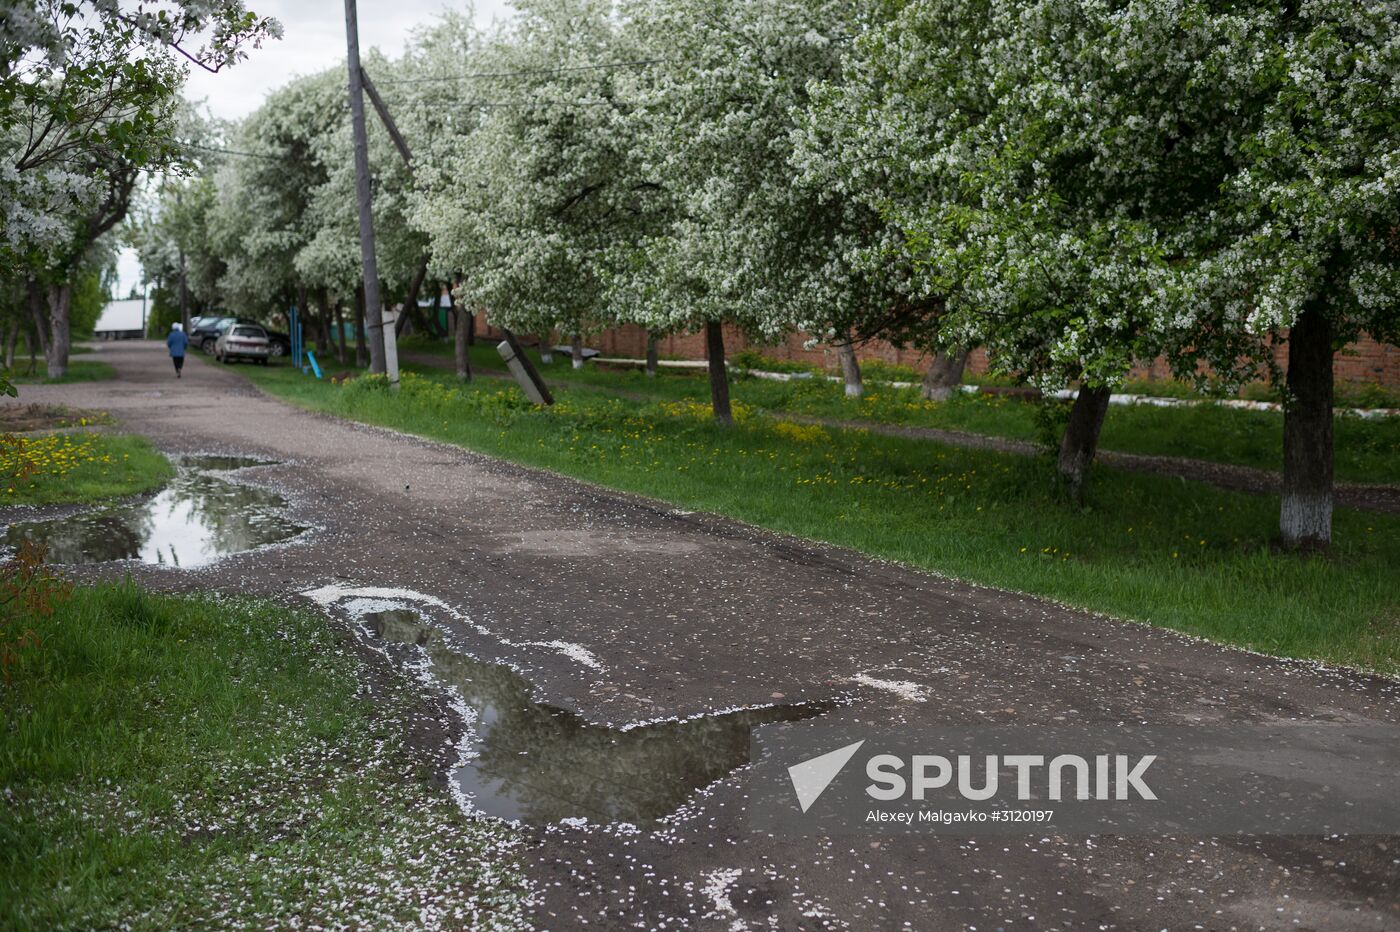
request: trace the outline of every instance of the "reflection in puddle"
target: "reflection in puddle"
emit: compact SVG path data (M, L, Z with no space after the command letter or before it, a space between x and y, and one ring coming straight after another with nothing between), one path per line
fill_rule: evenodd
M439 682L456 688L467 706L476 711L474 754L451 776L482 813L538 824L582 817L598 823L621 822L644 825L676 811L695 790L749 762L750 731L759 725L811 718L828 710L823 705L779 706L655 724L624 730L588 723L575 713L534 701L528 681L506 666L478 662L448 647L437 632L410 610L392 610L364 615L364 620L386 641L424 646Z
M209 471L227 471L266 463L262 461L236 457L209 456L182 458L175 478L163 490L149 499L48 521L13 524L6 530L5 543L14 548L26 539L46 548L46 561L60 565L138 559L146 563L184 567L199 566L229 554L292 538L305 529L280 516L286 502L275 493L215 478Z

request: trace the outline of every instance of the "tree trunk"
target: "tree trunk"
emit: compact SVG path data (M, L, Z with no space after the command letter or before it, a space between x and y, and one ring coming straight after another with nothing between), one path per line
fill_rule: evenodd
M584 365L583 348L583 337L579 334L575 334L571 341L571 356L572 368L577 369L582 369Z
M655 378L657 374L658 364L658 338L656 334L649 332L646 346L645 357L646 362L645 367L646 376L650 378Z
M301 331L300 336L292 332L290 319L288 336L289 340L297 340L301 345L303 352L307 348L306 337L308 333L314 335L317 330L316 322L316 316L311 309L308 288L304 285L298 285L296 291L297 323ZM290 358L293 367L300 367L302 359ZM290 347L287 355L291 357ZM189 333L188 324L185 329Z
M1108 387L1081 387L1071 409L1070 416L1061 440L1056 470L1070 498L1077 502L1082 500L1083 487L1091 464L1094 458L1101 429L1108 408L1111 391Z
M365 298L365 291L361 288L360 297L359 317L361 322L360 331L357 337L357 357L359 353L359 343L366 344L370 371L375 374L387 374L387 359L385 351L385 333L382 321L383 313L383 306L370 307Z
M49 343L47 325L47 303L43 287L36 279L30 278L27 284L30 311L38 344L38 349L47 357ZM32 358L35 347L31 342L30 349Z
M472 381L472 374L469 350L469 335L473 328L471 323L472 316L468 307L464 305L454 309L454 316L456 320L454 342L454 356L456 368L456 374L459 381L466 382Z
M4 348L4 367L8 370L12 370L14 365L16 345L21 327L18 322L14 322L8 329L6 333Z
M418 314L418 297L427 273L427 264L420 265L411 281L398 319L396 323L396 334L403 334L411 331L412 318ZM436 311L436 301L432 310Z
M346 364L347 356L346 338L343 311L340 303L337 299L333 307L334 329L332 344L338 364Z
M187 335L190 331L190 316L188 302L188 294L185 256L183 250L179 250L180 273L179 278L179 300L182 328Z
M328 358L332 344L332 314L326 290L321 288L317 294L317 300L318 312L316 316L316 352L324 359Z
M36 372L37 366L37 353L41 341L37 334L39 331L39 327L33 327L25 332L26 344L29 360L27 374L32 375Z
M70 283L59 284L49 288L50 336L46 354L47 378L58 379L66 375L68 369L70 345L70 321L69 317L72 295L72 287Z
M1281 543L1289 549L1320 550L1330 545L1333 502L1333 344L1331 323L1320 307L1312 302L1304 308L1288 336L1287 397L1284 414L1284 469L1280 521Z
M371 351L367 345L367 338L366 331L369 324L363 287L357 287L355 299L356 334L356 367L364 367L368 361L372 363ZM371 366L371 372L382 372L384 368L382 364L377 369ZM382 333L380 345L382 353Z
M952 352L938 351L933 357L921 385L921 395L925 400L936 401L946 401L959 389L969 354L968 350L957 350Z
M854 348L853 338L848 334L844 341L837 343L836 347L844 382L845 396L850 397L860 397L863 393L863 384L861 372Z
M474 346L476 341L475 322L475 310L467 313L463 319L465 323L467 331L467 343L469 347Z
M720 424L728 426L734 424L730 403L722 328L722 323L713 320L706 323L705 330L709 377L712 399L712 407L715 419Z
M549 331L544 331L539 338L539 350L542 363L546 365L552 365L553 361L552 345L550 338L551 335Z

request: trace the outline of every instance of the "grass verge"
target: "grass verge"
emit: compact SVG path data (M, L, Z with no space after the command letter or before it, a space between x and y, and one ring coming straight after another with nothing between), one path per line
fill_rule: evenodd
M174 475L174 469L162 454L142 437L89 433L64 433L33 436L7 434L0 437L0 504L42 504L84 502L139 493L159 487Z
M917 390L870 384L863 398L846 399L842 385L819 378L780 382L750 377L736 379L731 390L735 400L764 411L830 419L937 428L1029 441L1038 440L1038 404L1005 395L958 395L941 404L923 400ZM1281 471L1283 417L1280 412L1240 410L1207 404L1189 407L1111 406L1100 439L1100 449L1147 455L1181 457ZM1400 417L1369 419L1341 415L1335 422L1335 471L1340 481L1400 484ZM573 371L568 359L557 354L553 365L541 365L534 350L527 351L550 383L642 395L660 400L708 400L708 384L703 370L664 369L651 379L638 369L618 370L592 365ZM450 358L451 347L438 341L406 340L406 350ZM498 370L503 366L493 347L479 344L472 349L473 364Z
M341 387L302 376L290 368L248 369L248 374L268 392L304 407L441 440L699 510L717 512L772 529L848 547L979 583L1046 596L1074 605L1279 655L1317 659L1390 672L1400 671L1400 638L1394 637L1400 594L1394 584L1394 566L1400 563L1400 518L1343 510L1336 513L1334 550L1325 558L1275 555L1269 547L1277 525L1278 498L1227 492L1202 484L1104 468L1095 470L1088 508L1066 505L1049 480L1049 466L1039 458L967 450L865 432L773 421L741 405L739 423L732 431L714 427L707 405L691 400L643 401L570 391L551 409L533 410L513 386L483 381L459 390L446 375L407 375L400 393L391 394L380 380L360 379Z
M9 373L10 380L18 385L29 384L64 384L76 382L99 381L113 379L116 374L115 369L109 364L93 360L70 360L67 372L60 378L48 378L46 361L41 359L36 362L35 372L27 372L28 365L18 366Z
M0 928L190 927L416 927L438 924L475 928L518 925L524 888L512 858L516 837L500 824L465 818L430 776L404 738L420 690L387 666L370 699L362 690L364 664L319 615L252 600L151 595L130 583L78 589L49 615L17 619L38 634L39 646L22 650L0 695L5 738L0 744Z

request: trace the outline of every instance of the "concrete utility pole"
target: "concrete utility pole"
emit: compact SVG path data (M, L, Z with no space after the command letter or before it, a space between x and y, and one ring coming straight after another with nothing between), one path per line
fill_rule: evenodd
M362 77L359 55L356 0L345 0L349 93L352 119L362 260L366 334L370 356L371 372L387 374L392 385L397 387L399 379L393 328L384 326L384 313L380 296L376 262Z
M191 332L188 304L187 278L185 253L182 244L178 250L178 255L180 272L179 295L179 306L182 328L187 335ZM176 199L177 211L182 203L182 190L176 187Z

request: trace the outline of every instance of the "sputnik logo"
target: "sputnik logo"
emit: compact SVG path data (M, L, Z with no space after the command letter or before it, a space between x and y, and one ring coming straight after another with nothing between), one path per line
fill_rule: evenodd
M811 807L865 742L862 740L789 767L788 772L803 813Z

